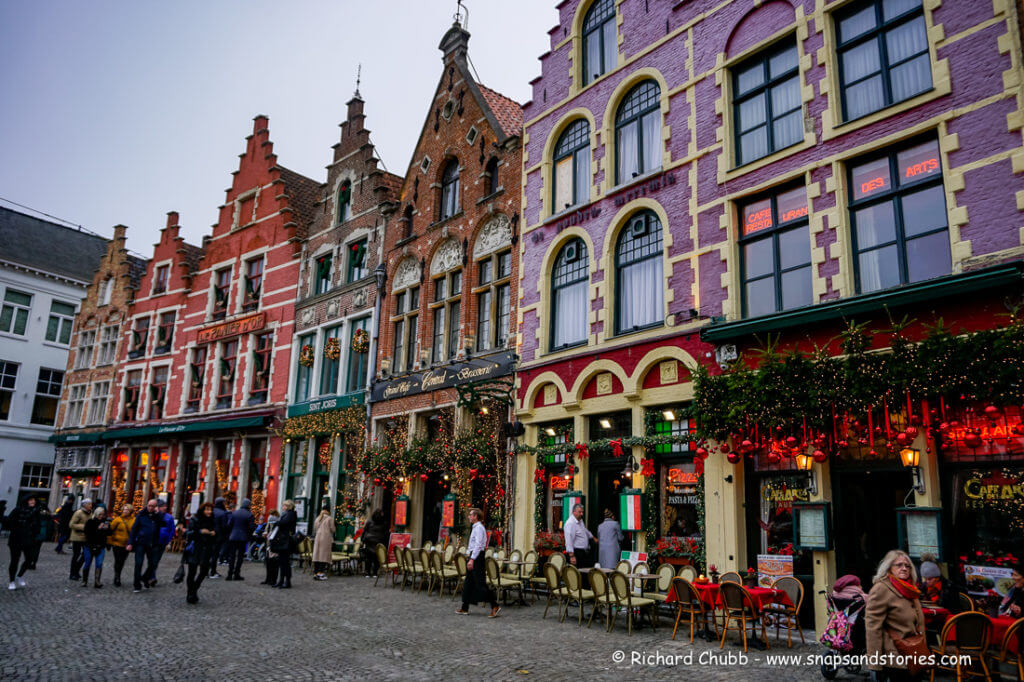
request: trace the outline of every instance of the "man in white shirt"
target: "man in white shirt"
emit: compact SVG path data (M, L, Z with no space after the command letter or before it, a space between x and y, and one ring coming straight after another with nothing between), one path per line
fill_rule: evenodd
M500 609L493 592L487 585L484 554L487 542L487 534L482 521L482 512L475 508L469 510L469 520L472 525L472 529L467 549L468 557L467 574L464 583L461 608L455 612L459 615L468 615L469 605L484 601L491 605L490 619L498 616Z
M578 568L592 567L594 562L590 548L590 541L598 542L597 538L586 528L582 520L584 508L582 504L576 503L573 508L572 515L563 528L567 555L571 563Z

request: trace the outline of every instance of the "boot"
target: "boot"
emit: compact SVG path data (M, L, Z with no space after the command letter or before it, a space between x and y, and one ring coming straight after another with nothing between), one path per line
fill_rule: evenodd
M85 568L85 569L81 571L81 587L88 587L89 573L89 568Z
M292 587L291 582L291 578L289 577L284 579L284 583L282 586L283 589L287 589Z
M115 574L115 577L113 581L113 585L117 587L121 587L122 586L120 576L119 574Z
M101 582L102 568L98 567L96 570L94 580L94 588L98 589L103 587Z

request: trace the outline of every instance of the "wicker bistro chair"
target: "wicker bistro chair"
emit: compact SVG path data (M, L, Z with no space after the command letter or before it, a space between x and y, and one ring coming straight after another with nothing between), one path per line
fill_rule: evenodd
M427 541L423 543L422 549L429 551L433 548L433 544L431 541Z
M524 567L520 566L505 566L506 570L502 572L502 576L512 580L522 580L527 582L523 579L521 569ZM521 561L522 555L521 550L513 550L509 555L508 560L517 562ZM498 559L499 563L501 563L502 559Z
M991 680L991 674L985 660L991 637L992 623L988 616L980 612L970 611L955 615L946 621L942 629L938 646L930 649L936 656L936 663L931 672L930 679L935 680L935 670L939 668L955 672L957 681L964 676L979 676L986 680ZM939 663L943 655L957 655L956 663L951 666L944 666ZM965 668L960 662L960 655L970 656L970 661ZM980 665L982 672L972 670L976 665ZM949 641L955 631L955 642Z
M565 565L569 563L564 553L560 552L555 552L549 556L547 563L554 565L559 575L560 576Z
M376 586L381 576L386 574L391 571L396 571L399 567L397 562L388 562L387 557L387 548L382 544L377 544L375 551L379 566L376 578L374 585ZM391 585L395 584L394 577Z
M309 573L312 569L312 563L313 541L310 537L305 537L299 544L299 563L304 573Z
M506 551L503 549L499 549L494 552L493 556L500 564L506 560Z
M671 564L664 563L660 565L655 573L658 577L653 590L645 592L643 596L652 598L661 603L666 602L675 574L675 570Z
M591 614L588 620L588 629L592 624L595 616L599 610L604 610L605 628L607 632L611 621L612 605L609 582L606 574L600 570L592 570L588 574L590 589L593 595L593 606Z
M698 592L689 581L681 577L677 577L672 579L672 589L675 595L675 601L677 612L672 637L673 641L676 637L676 633L682 616L687 615L690 628L690 642L693 643L696 624L699 620L702 631L707 629L708 611ZM716 635L717 633L717 623L715 623Z
M434 584L438 578L434 573L433 564L431 558L433 552L424 548L419 549L419 563L422 572L419 591L421 591L425 585L428 587L428 597L432 589Z
M506 577L501 573L498 561L493 556L485 558L485 566L487 581L499 597L503 595L507 596L507 592L512 589L518 590L519 594L519 601L523 602L523 586L521 580Z
M615 569L617 571L626 574L632 572L632 566L628 560L621 560L616 564Z
M523 561L526 563L522 566L522 578L524 585L531 588L531 604L536 600L538 586L544 586L546 583L545 577L536 575L537 565L537 552L534 550L530 550L525 553Z
M430 557L434 580L435 580L438 587L438 596L442 596L446 585L451 585L454 593L454 585L458 582L459 576L458 572L455 568L444 565L443 556L440 552L433 552ZM428 589L428 597L430 592Z
M451 543L444 548L443 555L443 563L446 565L451 565L455 556L456 546Z
M690 565L684 565L679 567L677 574L678 577L681 577L691 583L697 579L698 574L694 566Z
M484 551L484 557L486 558L494 556L495 552L494 548L490 547L486 547Z
M729 582L742 585L742 580L738 572L731 571L724 573L720 575L719 583L724 583Z
M957 596L957 601L960 612L974 611L977 610L974 600L966 593L960 591Z
M452 594L452 600L455 600L455 595L463 589L468 572L468 557L464 554L460 552L454 556L454 564L457 575L457 579Z
M422 564L418 562L414 552L411 548L405 547L403 551L406 567L406 572L410 579L410 586L415 589L417 578L421 583L424 575Z
M546 615L550 606L553 602L557 602L558 609L559 621L561 622L563 605L567 605L568 593L566 588L561 585L561 580L559 572L555 565L550 562L544 564L542 572L548 589L547 601L542 618L546 618Z
M998 671L1002 665L1010 665L1015 667L1017 680L1024 680L1024 618L1019 618L1010 625L999 645L993 644L990 653ZM1011 648L1015 638L1017 642L1017 649L1016 654Z
M650 608L652 629L656 629L654 610L659 602L647 597L640 597L631 593L629 587L629 580L622 572L616 571L609 574L610 586L610 598L620 609L626 613L628 632L630 637L632 632L633 610L640 608ZM613 630L618 611L611 614L609 625L609 631Z
M771 588L783 590L791 601L792 606L774 603L764 605L762 609L763 614L774 618L777 642L780 638L780 629L784 627L787 631L787 647L791 649L792 643L791 635L794 630L799 631L801 643L806 643L799 621L799 614L804 596L803 584L796 578L791 576L787 576L776 579Z
M562 575L568 595L568 599L565 610L562 615L562 621L567 614L569 603L575 601L579 607L578 625L582 625L583 617L583 603L589 601L593 601L594 594L590 589L585 589L583 579L579 569L570 564L565 566Z
M744 653L748 651L747 633L746 628L749 621L752 625L761 624L761 635L767 647L768 645L764 622L761 619L752 599L746 589L735 582L720 582L720 594L724 604L725 619L720 647L723 648L731 623L738 623L733 629L738 630L741 635Z

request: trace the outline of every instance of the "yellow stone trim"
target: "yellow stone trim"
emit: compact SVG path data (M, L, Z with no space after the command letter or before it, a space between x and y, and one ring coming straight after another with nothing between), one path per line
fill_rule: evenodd
M568 393L565 384L559 375L552 371L545 371L532 379L526 389L521 406L524 410L531 409L535 401L537 392L547 384L552 384L556 386L559 392L559 396L562 401L566 400ZM561 405L545 405L544 408L557 407L561 407Z
M538 322L537 331L538 351L542 354L549 349L550 337L551 286L555 260L562 247L571 240L578 237L584 241L588 251L588 280L589 284L588 307L600 296L600 282L594 282L594 275L597 271L599 263L596 257L596 250L591 235L580 226L573 226L556 235L546 250L540 268L540 273L537 281L538 303L531 304L531 308L537 308ZM567 349L578 353L579 348ZM588 337L591 332L588 325ZM591 323L595 320L587 319Z
M594 161L594 152L597 148L597 130L593 113L585 107L577 107L567 112L559 119L546 139L541 159L528 173L536 172L539 167L541 173L540 200L541 211L540 218L541 222L560 212L554 210L552 193L553 181L553 155L558 139L568 126L581 118L586 120L590 128L589 142L590 146L590 170L591 178L588 184L588 197L577 206L563 210L567 215L595 199L594 185L597 173L597 165ZM525 186L526 172L523 176Z

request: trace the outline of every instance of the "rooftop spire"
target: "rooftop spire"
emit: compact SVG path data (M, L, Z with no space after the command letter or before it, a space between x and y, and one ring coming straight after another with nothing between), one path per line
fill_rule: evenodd
M354 97L361 98L360 92L359 88L361 83L361 62L357 67L357 73L356 86L354 94Z

